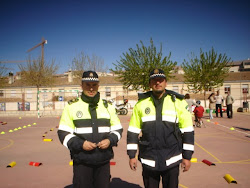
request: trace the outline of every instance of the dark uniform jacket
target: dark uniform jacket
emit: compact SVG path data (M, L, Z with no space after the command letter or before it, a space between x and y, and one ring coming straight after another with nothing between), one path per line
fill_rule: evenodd
M139 158L144 168L152 170L163 171L179 164L183 158L190 160L194 149L194 132L192 120L190 112L188 110L188 105L186 101L182 100L183 96L174 92L166 90L164 96L159 100L153 97L152 92L146 93L144 98L139 100L133 109L133 113L130 122L127 134L127 152L130 158L135 158L136 153L139 145ZM140 132L142 135L139 139Z
M82 98L78 98L72 101L65 107L61 117L58 133L59 138L62 144L69 149L74 163L79 163L96 165L103 164L109 162L112 157L113 159L113 153L112 146L116 146L122 135L123 129L117 116L115 110L113 106L108 104L104 101L97 98L96 102L91 101L88 97L82 95ZM83 144L85 140L97 143L104 139L110 139L110 147L104 150L103 149L95 148L94 150L88 151L83 150Z

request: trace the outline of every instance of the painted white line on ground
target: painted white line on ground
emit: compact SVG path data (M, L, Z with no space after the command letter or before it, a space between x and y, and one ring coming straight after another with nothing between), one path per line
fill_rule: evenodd
M250 134L246 133L245 132L239 131L235 129L234 131L240 132L239 133L246 134L246 135L250 136ZM225 127L225 128L231 129L228 127L219 123L215 125L219 125L219 126ZM212 122L212 123L215 123L215 122ZM210 121L211 122L211 121Z

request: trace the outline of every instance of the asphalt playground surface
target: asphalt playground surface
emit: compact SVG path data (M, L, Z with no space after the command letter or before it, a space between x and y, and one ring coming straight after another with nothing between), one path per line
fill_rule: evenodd
M43 117L39 118L33 117L0 117L0 124L0 188L68 188L72 187L72 167L70 163L69 151L65 147L61 145L57 136L57 127L59 123L59 117ZM225 113L223 118L215 118L209 122L208 117L206 113L203 120L206 126L201 128L195 128L195 152L192 158L195 158L190 170L184 173L180 171L180 178L179 187L186 188L198 188L202 187L206 188L226 188L230 187L245 188L250 187L250 112L234 113L233 119L228 119ZM141 166L139 162L137 171L130 170L128 163L128 157L126 153L126 133L128 126L131 112L127 116L119 116L124 128L123 136L117 147L114 148L115 156L112 160L111 171L111 188L137 188L144 187L141 174ZM42 164L39 166L32 166L28 164L31 162L37 162ZM202 162L204 159L212 163L210 166ZM13 167L6 167L13 161L15 162ZM230 184L224 177L227 173L227 179L233 180ZM45 141L42 139L52 139L52 141Z

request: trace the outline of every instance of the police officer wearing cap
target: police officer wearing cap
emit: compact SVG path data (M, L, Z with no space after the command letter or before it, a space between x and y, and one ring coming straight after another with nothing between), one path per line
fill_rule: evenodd
M134 108L127 133L127 153L129 156L129 164L131 169L135 171L137 167L137 160L136 153L139 148L139 153L138 160L141 162L143 170L142 174L145 188L155 188L159 187L160 177L162 180L163 188L178 188L179 164L182 167L184 172L189 170L191 164L190 160L194 150L194 130L191 115L188 110L188 106L187 101L183 100L184 96L172 91L164 89L167 85L166 77L163 70L159 69L155 69L150 72L149 85L152 90L139 96L139 99Z
M58 135L62 144L69 149L71 157L73 160L73 188L109 188L110 178L110 161L114 156L112 147L117 145L118 142L121 138L123 129L117 116L114 107L105 101L100 99L100 93L98 92L99 84L99 79L97 73L93 71L84 71L82 78L82 89L83 91L81 97L75 99L68 102L63 111L58 130Z

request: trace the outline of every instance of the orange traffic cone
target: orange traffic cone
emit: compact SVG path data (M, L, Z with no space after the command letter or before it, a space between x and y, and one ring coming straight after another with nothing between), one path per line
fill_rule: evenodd
M34 166L38 166L42 165L42 163L36 162L30 162L29 165Z

